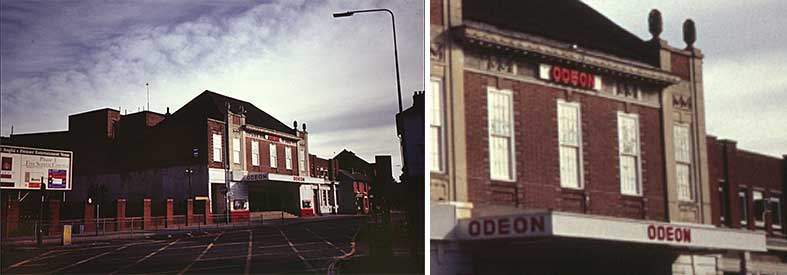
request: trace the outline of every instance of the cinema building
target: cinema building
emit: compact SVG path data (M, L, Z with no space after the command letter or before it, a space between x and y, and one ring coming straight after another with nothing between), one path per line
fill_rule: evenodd
M88 196L112 206L118 198L123 200L129 210L138 209L141 217L143 199L151 200L154 216L161 212L167 199L173 199L177 204L191 199L196 212L204 211L219 217L228 212L235 221L249 219L250 212L281 211L297 216L334 213L336 209L336 195L337 183L310 171L307 124L289 126L248 102L205 90L175 112L162 114L148 111L127 114L108 108L68 116L69 125L67 131L27 134L15 134L3 139L3 145L10 145L68 150L74 152L73 187L63 202L63 218L81 218ZM100 217L110 217L114 215L113 207L105 207ZM16 198L17 194L10 194L7 198Z
M744 272L755 273L748 264L755 255L770 255L785 247L765 239L767 232L718 225L713 204L719 198L715 176L709 174L708 144L705 127L702 75L703 54L693 46L696 34L693 21L687 20L683 26L686 47L676 48L659 38L662 28L661 14L654 10L648 18L652 39L642 40L580 1L509 1L431 0L431 69L430 115L431 273L438 274L718 274ZM784 268L784 253L768 258L777 268Z

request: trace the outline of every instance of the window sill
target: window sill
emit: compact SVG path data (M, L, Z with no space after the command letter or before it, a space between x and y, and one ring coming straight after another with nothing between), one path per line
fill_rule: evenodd
M631 194L621 193L621 196L624 198L637 199L641 199L645 197L641 194Z

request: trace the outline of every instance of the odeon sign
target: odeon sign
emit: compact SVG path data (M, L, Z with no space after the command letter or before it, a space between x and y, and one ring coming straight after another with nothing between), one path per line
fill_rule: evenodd
M539 69L539 77L559 84L570 86L583 89L596 90L601 90L601 77L591 73L559 66L556 65L540 64Z

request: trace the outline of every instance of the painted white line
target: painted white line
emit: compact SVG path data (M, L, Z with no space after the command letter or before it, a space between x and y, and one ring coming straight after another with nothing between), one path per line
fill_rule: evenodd
M218 234L210 244L202 251L200 255L187 266L182 270L178 273L178 275L182 275L183 274L187 271L198 261L207 253L209 249L213 247L215 242L222 236L223 232L219 234Z
M244 274L248 275L249 273L250 275L250 266L252 257L253 239L253 235L252 230L248 230L249 236L247 252L245 269L244 270Z
M278 227L277 228L280 233L285 239L288 243L290 247L297 256L297 257L301 259L307 267L307 269L311 270L315 268L302 256L294 245L282 230Z
M116 274L122 270L126 269L127 268L140 263L144 261L162 251L178 242L179 239L177 239L148 254L142 258L136 261L135 263L129 264L118 269L109 274L111 275Z
M117 248L117 249L105 252L82 260L72 264L65 267L63 267L53 271L47 272L48 273L56 274L63 270L80 265L95 259L114 252L119 251L128 247L129 246L128 244L123 246Z
M333 247L338 250L342 253L342 255L346 254L348 253L344 250L338 247L333 243L324 238L308 228L307 226L303 226L304 229L323 241L325 243Z
M6 273L7 271L26 264L39 259L43 258L43 257L55 252L56 251L49 251L44 253L30 258L19 262L10 266L5 269L3 269L1 273Z

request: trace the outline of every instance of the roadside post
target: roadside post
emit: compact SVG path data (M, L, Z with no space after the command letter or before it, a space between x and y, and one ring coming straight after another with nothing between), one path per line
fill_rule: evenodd
M72 225L63 225L62 244L62 245L66 246L71 245L71 239L72 229Z

